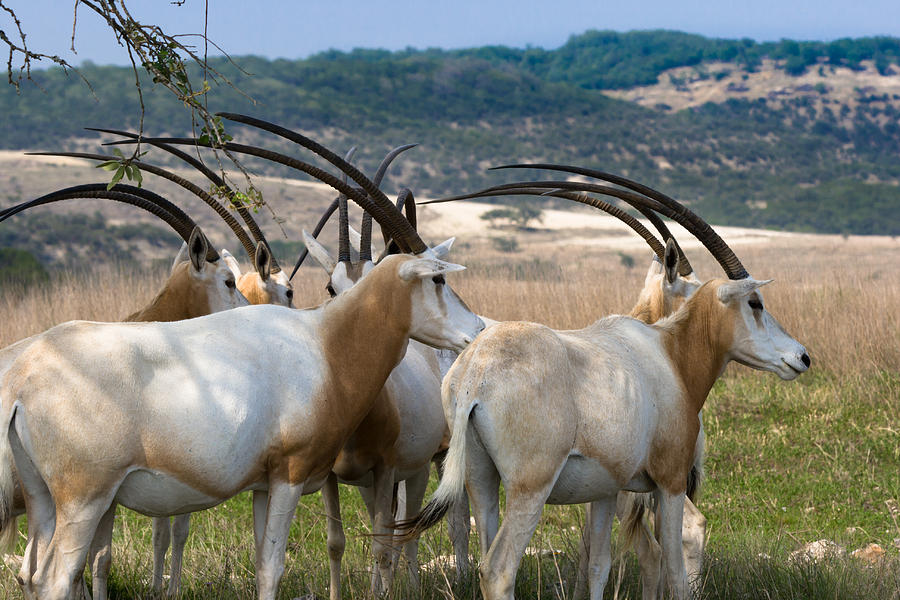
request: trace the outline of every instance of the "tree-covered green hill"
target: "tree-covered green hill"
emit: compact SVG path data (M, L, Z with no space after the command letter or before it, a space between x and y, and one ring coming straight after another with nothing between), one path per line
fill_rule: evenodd
M893 38L846 39L828 43L788 41L761 44L748 40L722 40L668 31L619 33L593 31L574 37L557 50L487 47L456 51L429 50L328 52L297 61L236 57L242 72L223 60L216 64L235 86L215 85L208 99L211 109L250 113L311 134L338 151L360 144L360 166L371 171L386 149L402 143L419 142L422 147L406 154L389 184L409 186L421 195L459 193L537 173L486 172L486 166L520 161L551 161L590 166L629 175L693 204L700 213L715 223L827 232L900 235L900 97L868 86L853 90L850 98L826 92L777 99L732 97L676 111L650 108L608 96L608 91L655 84L666 70L725 61L750 74L769 58L793 78L815 68L871 69L885 75L900 71L900 40ZM0 147L57 149L89 136L82 128L88 126L137 128L139 113L133 75L127 68L86 65L81 72L94 88L93 96L79 78L56 69L34 73L39 86L25 85L18 96L10 86L0 88ZM190 117L169 95L145 85L145 129L151 133L181 134L191 129ZM276 146L273 139L253 133L252 141ZM247 138L239 127L228 126L236 138Z

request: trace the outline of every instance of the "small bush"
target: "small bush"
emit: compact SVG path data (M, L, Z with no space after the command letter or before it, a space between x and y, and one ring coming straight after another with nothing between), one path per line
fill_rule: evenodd
M519 245L517 239L512 236L508 237L495 237L491 238L491 242L494 248L499 251L508 253L517 252L519 249Z
M44 283L50 280L48 273L34 255L29 252L13 248L0 248L0 285L7 286L18 286L26 288L36 283Z

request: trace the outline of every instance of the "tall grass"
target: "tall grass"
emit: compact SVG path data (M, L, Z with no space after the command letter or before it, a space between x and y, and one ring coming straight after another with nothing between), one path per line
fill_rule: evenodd
M768 308L792 334L807 346L814 362L811 372L788 384L741 367L732 368L713 390L705 409L708 482L698 504L709 518L709 555L702 579L702 598L859 598L900 599L900 568L895 543L900 544L900 278L898 246L873 247L852 239L827 245L795 243L741 248L740 256L753 275L777 280L762 290ZM454 250L454 258L469 268L450 277L451 284L476 312L498 319L532 319L559 328L579 328L606 314L628 312L643 281L646 263L641 253L630 270L614 252L588 249L582 252L546 250L503 255L476 245ZM150 301L166 277L166 268L138 270L112 265L84 273L58 273L48 287L0 291L0 345L6 345L68 319L117 320ZM195 516L186 556L184 598L255 598L249 499L239 497ZM582 515L579 507L549 507L531 545L545 554L525 557L517 585L519 598L568 598L571 594ZM291 534L282 599L310 593L325 597L328 577L324 510L317 494L303 498ZM142 598L148 591L151 551L148 520L123 510L116 521L111 589L113 598ZM346 598L368 598L368 516L354 489L341 488L348 545L343 568ZM818 565L788 563L787 554L805 542L826 537L853 548L875 541L887 549L886 561L871 568L849 558ZM391 598L480 598L474 577L449 586L453 574L437 570L425 572L421 589L410 589L403 578ZM317 269L303 269L294 280L298 307L324 301L324 281ZM423 537L420 562L451 553L444 525ZM640 598L639 579L634 561L626 558L619 598ZM0 597L18 597L18 588L9 573L0 576ZM716 276L722 271L703 256L693 260L700 276ZM470 546L477 559L477 543Z

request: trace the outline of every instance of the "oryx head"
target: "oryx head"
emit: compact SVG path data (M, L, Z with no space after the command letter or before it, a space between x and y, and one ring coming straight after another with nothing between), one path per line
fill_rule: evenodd
M696 276L692 270L687 275L683 275L678 271L679 260L677 247L673 239L669 238L666 245L664 257L661 262L658 257L654 257L645 277L644 285L640 293L638 300L630 315L647 323L653 323L664 317L673 313L703 284Z
M226 261L216 255L214 260L208 260L209 243L199 227L195 227L188 241L184 243L174 261L166 288L173 294L181 295L187 314L184 318L191 318L250 304L247 299L237 288L237 279Z
M274 270L272 254L265 241L259 241L254 252L254 270L242 273L239 264L233 255L224 248L221 252L222 257L237 279L237 287L251 304L272 304L288 307L293 307L292 301L294 294L292 285L284 271L280 269Z
M787 333L766 308L759 288L773 280L761 281L748 277L743 279L732 281L721 281L716 288L716 297L719 303L728 310L730 317L727 322L731 330L732 340L728 354L730 359L755 369L771 371L783 379L790 380L809 369L811 361L805 347Z

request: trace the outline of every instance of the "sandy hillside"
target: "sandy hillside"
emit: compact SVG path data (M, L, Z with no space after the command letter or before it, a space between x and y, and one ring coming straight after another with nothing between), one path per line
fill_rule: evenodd
M648 251L645 243L618 220L588 207L574 205L572 210L545 210L543 221L524 231L505 226L493 226L480 215L498 206L471 202L454 202L419 207L420 231L427 242L436 243L454 235L468 255L514 259L529 256L563 256L571 247L581 247L592 253L602 252L625 253L642 256ZM108 174L93 168L90 162L78 159L33 157L14 151L1 151L0 156L0 206L5 207L70 185L108 181ZM254 177L255 184L262 190L270 208L261 208L255 216L270 240L300 241L302 228L311 230L323 210L335 196L335 192L323 184L271 177ZM716 227L721 236L737 249L743 246L812 247L853 244L890 251L900 250L900 241L886 237L849 237L790 233L732 227ZM159 178L147 176L143 186L168 197L183 207L208 233L215 244L230 248L239 256L238 243L216 214L191 194ZM32 215L44 211L101 211L110 224L138 222L160 224L156 218L135 208L114 202L91 200L62 203L32 210ZM676 224L671 224L671 229L685 249L698 249L700 244ZM499 253L494 242L496 238L515 239L520 249L515 253ZM147 248L148 258L167 258L175 249ZM327 227L321 238L332 248L336 242L336 227ZM357 225L361 212L351 203L351 221ZM179 170L181 174L206 187L193 172ZM0 226L15 226L12 219Z
M629 100L650 108L666 107L672 111L698 106L708 102L721 103L731 98L752 100L765 99L769 105L777 106L785 100L807 96L819 110L824 104L840 103L855 109L861 98L887 95L888 101L896 104L900 103L900 77L895 73L880 75L871 61L862 61L863 70L855 71L848 68L825 65L810 68L801 76L792 76L778 66L774 60L766 59L756 71L748 72L739 65L731 63L707 63L698 67L680 67L669 70L660 75L658 84L604 92L613 97Z

